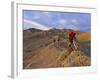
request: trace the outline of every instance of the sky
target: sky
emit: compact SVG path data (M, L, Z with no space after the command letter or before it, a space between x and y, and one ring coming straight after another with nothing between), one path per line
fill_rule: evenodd
M75 30L82 31L86 32L91 30L91 14L89 13L69 12L59 12L47 11L43 11L27 10L23 10L23 27L24 31L25 29L34 28L35 28L43 30L48 30L53 28L62 29L71 29Z

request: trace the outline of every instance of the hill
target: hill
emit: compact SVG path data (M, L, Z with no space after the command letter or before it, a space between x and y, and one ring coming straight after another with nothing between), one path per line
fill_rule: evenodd
M77 40L80 42L86 42L91 40L91 36L90 32L82 32L84 33L80 33L77 37Z
M26 69L43 68L61 67L66 67L83 66L89 66L91 62L90 59L91 59L90 48L90 36L89 38L90 33L89 32L85 32L75 31L77 35L76 36L76 37L78 41L79 48L78 51L74 50L74 52L69 52L67 48L66 48L68 41L68 33L74 30L66 29L52 29L45 31L47 30L40 30L32 28L30 29L24 30L23 33L23 68ZM67 60L68 62L71 56L74 56L72 60L68 64ZM80 62L79 63L80 58L82 58ZM85 61L86 59L87 61L87 62ZM81 56L76 56L79 55ZM84 65L83 63L84 61Z

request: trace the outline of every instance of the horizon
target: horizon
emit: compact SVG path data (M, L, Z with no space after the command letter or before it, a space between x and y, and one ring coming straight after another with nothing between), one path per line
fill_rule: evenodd
M65 29L67 28L60 29L54 28L47 30L43 30L35 28L31 27L33 28L23 29L25 30L36 29L37 30L44 31L55 30L53 29L62 30L70 30L78 32L78 31L81 32L91 32L89 31L82 31L70 29Z

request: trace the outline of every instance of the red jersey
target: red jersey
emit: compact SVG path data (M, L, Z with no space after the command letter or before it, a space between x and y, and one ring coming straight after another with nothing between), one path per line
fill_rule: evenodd
M70 32L69 35L69 39L72 40L74 39L72 38L74 38L76 33L72 32Z

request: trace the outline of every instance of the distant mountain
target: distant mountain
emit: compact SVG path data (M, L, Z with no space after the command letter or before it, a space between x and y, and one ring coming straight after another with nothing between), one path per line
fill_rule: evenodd
M24 37L26 37L27 35L27 37L35 35L36 37L36 35L39 36L44 37L42 38L46 37L44 38L48 37L51 38L57 35L62 38L66 38L67 37L69 32L72 31L76 32L78 34L82 32L78 31L75 31L71 29L60 29L54 28L47 30L42 30L34 28L31 28L27 29L23 31Z
M30 28L25 31L27 31L28 30L32 32L37 32L42 31L42 30L34 28Z

